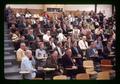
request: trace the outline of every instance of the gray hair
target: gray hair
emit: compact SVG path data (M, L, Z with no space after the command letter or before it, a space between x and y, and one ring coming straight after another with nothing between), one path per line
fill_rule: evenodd
M20 46L26 46L26 44L24 43L20 43Z
M26 50L25 53L25 55L29 55L27 54L32 53L32 51L30 50Z

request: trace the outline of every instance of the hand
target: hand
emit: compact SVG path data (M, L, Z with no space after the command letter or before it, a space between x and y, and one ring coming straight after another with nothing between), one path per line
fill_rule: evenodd
M74 58L73 60L74 64L76 61Z
M38 70L43 70L43 67L38 67Z
M79 53L78 56L79 57L81 58L82 57Z
M77 66L72 66L73 69L77 69Z
M33 69L33 71L38 71L35 69Z

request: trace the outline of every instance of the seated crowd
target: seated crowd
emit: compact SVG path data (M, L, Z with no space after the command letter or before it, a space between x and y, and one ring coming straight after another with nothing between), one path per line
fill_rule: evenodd
M85 73L85 70L83 66L83 61L86 60L93 60L94 64L94 65L98 65L102 59L109 59L109 55L114 55L115 47L116 36L115 35L116 28L115 17L114 15L110 17L107 18L103 13L99 12L100 13L95 13L94 11L90 11L89 13L85 11L79 16L75 16L71 13L68 15L64 13L62 13L60 17L56 16L58 15L51 17L45 11L43 14L35 16L35 14L30 13L28 9L23 12L19 12L15 13L9 6L5 11L5 21L6 19L8 26L9 31L10 29L10 36L16 51L16 56L18 64L22 71L23 70L28 70L32 73L25 75L26 80L27 79L32 79L36 77L40 77L45 78L47 74L51 74L49 73L44 71L44 68L54 68L56 69L50 73L53 73L49 76L51 77L63 74L69 76L70 78L74 78L76 74L81 73ZM115 58L113 58L109 60L111 60L113 65L115 65Z

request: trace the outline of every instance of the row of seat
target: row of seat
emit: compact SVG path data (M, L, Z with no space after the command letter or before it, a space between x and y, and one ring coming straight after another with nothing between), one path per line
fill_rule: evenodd
M96 80L109 80L110 78L110 73L107 71L103 71L105 72L99 72L97 75ZM79 73L81 74L77 74L75 78L75 80L90 80L90 75L86 73ZM55 76L54 75L53 80L70 80L68 79L70 78L65 75L57 75L59 76ZM44 80L41 78L35 78L32 80Z
M94 64L92 60L87 60L83 61L83 67L85 68L86 72L87 73L80 73L76 75L75 79L78 80L90 80L92 76L96 76L95 79L98 80L109 80L111 76L112 73L116 74L115 73L115 72L112 68L111 60L107 59L103 59L103 61L102 59L100 64L101 68L101 72L96 72L94 69ZM54 75L53 80L68 80L69 78L65 75L60 75L59 76L55 76ZM36 79L32 79L35 80L44 80L41 78L34 78Z

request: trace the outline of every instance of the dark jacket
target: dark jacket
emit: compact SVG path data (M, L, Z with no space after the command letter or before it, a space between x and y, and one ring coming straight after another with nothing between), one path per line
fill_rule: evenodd
M48 57L46 61L46 63L44 67L53 68L57 68L57 60L55 61L54 59L53 61L51 57Z
M73 63L71 59L65 54L62 58L62 66L65 68L72 67L73 65Z

